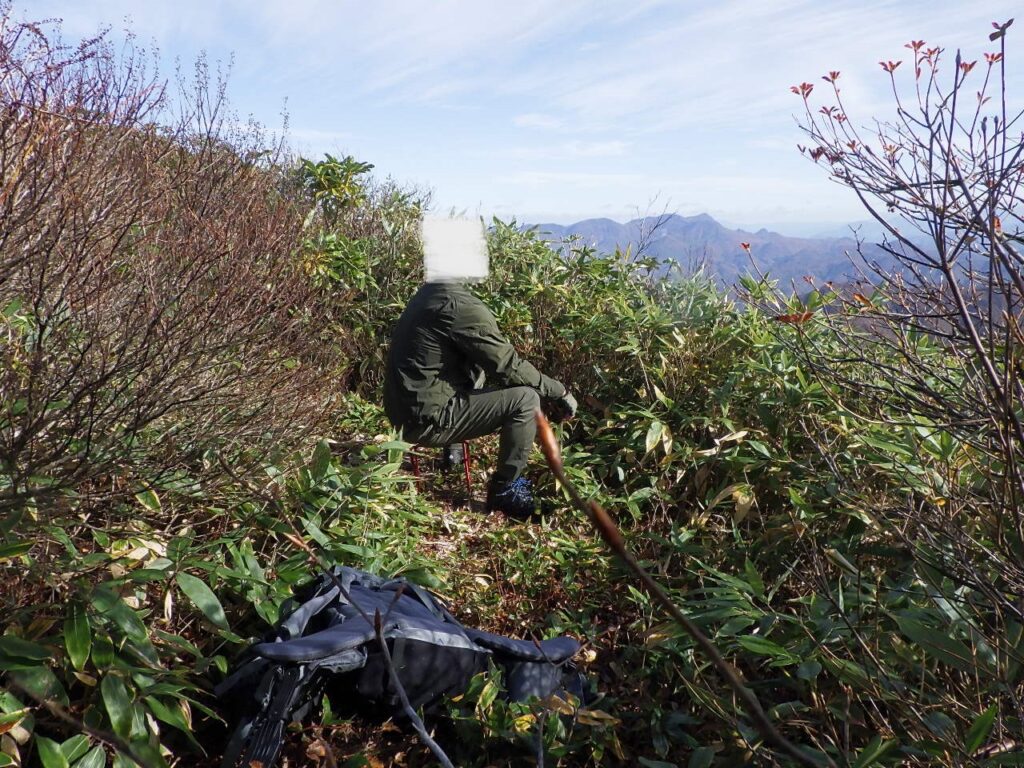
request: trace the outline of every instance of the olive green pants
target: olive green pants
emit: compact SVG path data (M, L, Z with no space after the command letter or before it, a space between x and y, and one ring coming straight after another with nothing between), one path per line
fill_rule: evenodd
M540 396L534 388L524 386L479 390L455 395L445 406L433 423L404 430L404 439L424 446L439 447L484 436L500 430L498 462L494 475L500 480L508 481L518 477L524 471L536 433L535 411L540 407Z

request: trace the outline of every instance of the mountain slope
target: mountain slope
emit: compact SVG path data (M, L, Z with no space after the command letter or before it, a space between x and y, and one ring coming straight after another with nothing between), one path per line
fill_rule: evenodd
M853 237L831 238L809 238L791 237L763 229L756 232L726 228L706 213L686 218L675 214L660 219L652 217L637 219L622 224L609 219L588 219L568 225L545 223L533 226L546 241L555 242L574 235L603 253L630 247L635 251L641 243L646 242L645 254L661 259L673 260L689 271L703 265L725 284L733 284L740 275L754 272L754 267L771 277L787 283L810 275L817 281L845 281L855 273L848 254L856 254L857 244ZM873 244L864 244L864 254L871 259L888 261L883 252ZM750 244L750 255L744 250L743 243Z

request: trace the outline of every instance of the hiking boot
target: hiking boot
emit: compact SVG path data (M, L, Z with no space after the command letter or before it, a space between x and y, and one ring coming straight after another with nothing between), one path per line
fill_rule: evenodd
M521 476L511 481L504 481L492 476L488 486L486 505L486 512L500 511L511 517L522 520L529 519L536 511L536 505L533 495L530 481L525 477Z

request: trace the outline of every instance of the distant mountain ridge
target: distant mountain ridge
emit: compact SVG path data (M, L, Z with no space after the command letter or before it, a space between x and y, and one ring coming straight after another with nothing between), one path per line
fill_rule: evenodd
M623 224L607 218L588 219L568 225L548 223L528 225L549 242L557 242L572 235L579 235L584 242L602 252L631 247L635 252L640 243L646 242L644 253L655 258L674 260L686 269L703 266L727 285L735 283L740 275L753 273L752 260L761 272L787 283L810 276L818 283L826 281L845 282L855 273L848 254L856 254L857 242L851 237L827 238L792 237L763 229L753 232L740 229L727 229L706 213L688 217L673 214L668 216L638 218ZM864 244L865 256L886 264L892 260L874 244ZM745 250L743 243L749 245L750 253Z

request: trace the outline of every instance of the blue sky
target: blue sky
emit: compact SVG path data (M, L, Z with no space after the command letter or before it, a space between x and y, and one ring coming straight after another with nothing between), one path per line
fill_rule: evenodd
M717 3L656 0L518 0L514 3L494 0L174 0L15 0L15 15L33 19L61 17L66 38L76 39L109 25L116 35L129 26L144 44L156 44L169 74L177 57L187 62L204 50L212 62L234 60L228 94L235 109L277 129L288 111L291 145L309 156L349 153L375 164L378 174L433 190L434 207L529 221L566 223L588 217L632 218L637 212L669 210L686 215L706 212L731 225L807 234L864 217L856 199L795 151L802 137L794 119L802 107L788 87L838 69L850 117L862 123L891 113L887 78L877 61L910 57L903 44L914 38L946 48L948 71L957 47L970 59L996 47L987 41L991 21L1004 21L1021 8L1010 0L946 1L721 0ZM1024 18L1007 38L1011 95L1024 81Z

